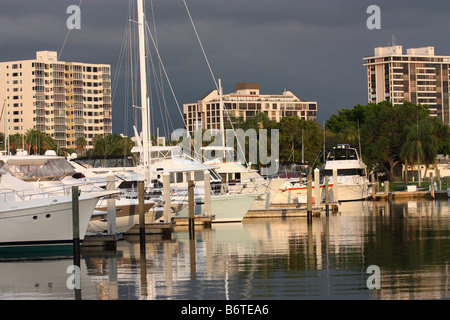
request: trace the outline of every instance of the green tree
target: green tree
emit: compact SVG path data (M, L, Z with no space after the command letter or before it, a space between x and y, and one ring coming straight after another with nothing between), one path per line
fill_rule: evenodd
M80 137L76 139L75 143L76 149L78 153L83 154L85 153L87 144L87 140L84 137Z
M408 163L411 167L411 172L413 176L414 165L416 164L420 165L420 159L423 158L423 150L421 145L420 136L416 126L413 125L409 130L406 140L401 149L400 156L403 161L404 159L405 169L405 184L408 180L407 169Z
M29 154L38 154L42 155L48 150L56 150L57 146L53 138L50 136L39 130L33 129L29 129L25 134L24 141L25 139L25 148Z
M355 128L359 122L360 128L360 137L362 149L362 156L369 168L377 168L382 170L387 173L391 180L394 174L394 167L402 162L406 161L405 154L407 147L405 147L405 151L401 154L403 146L406 143L410 128L414 124L420 122L424 119L430 118L427 107L406 101L399 105L393 105L388 101L384 101L376 104L370 102L367 106L358 105L351 109L340 109L337 115L331 116L329 121L326 122L326 128L342 139L341 142L349 142L354 141ZM410 135L409 140L413 139Z
M123 137L120 135L114 133L104 137L101 135L96 135L93 139L93 149L89 151L88 155L105 155L103 156L112 155L129 155L134 144L129 137Z
M296 116L284 117L276 126L280 133L280 161L295 161L300 162L302 158L302 140L303 142L304 160L312 165L313 163L320 164L322 159L317 155L322 151L323 139L323 130L319 123L310 120L306 121L301 119Z
M9 135L9 151L14 154L16 153L18 149L23 149L23 138L21 134L15 133L17 134Z

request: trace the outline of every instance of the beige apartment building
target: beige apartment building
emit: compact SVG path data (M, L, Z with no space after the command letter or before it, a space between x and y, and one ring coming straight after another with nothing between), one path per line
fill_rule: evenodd
M262 112L266 113L270 119L278 122L284 117L297 115L300 119L317 121L317 102L302 100L292 93L291 91L285 90L280 94L260 94L261 86L257 83L238 83L235 88L236 92L222 95L223 105L223 118L225 123L229 123L231 117L243 117L244 121ZM188 131L192 133L200 128L207 129L220 129L220 95L218 90L213 90L208 93L196 103L189 103L183 105L184 118Z
M402 51L402 46L397 45L386 47L379 47L374 49L374 56L364 58L364 64L367 68L368 90L368 103L376 103L387 100L395 104L400 104L405 100L415 103L429 106L430 114L441 118L446 124L450 124L449 113L450 106L449 101L449 82L450 56L436 56L432 46L419 48L408 49L405 55Z
M75 148L75 141L80 137L84 137L87 141L87 148L92 148L92 138L96 135L107 135L112 134L111 97L111 76L110 65L58 61L57 53L53 51L38 51L35 59L29 60L0 62L0 106L5 109L0 121L0 133L6 131L10 134L23 134L29 129L37 129L53 137L60 148Z

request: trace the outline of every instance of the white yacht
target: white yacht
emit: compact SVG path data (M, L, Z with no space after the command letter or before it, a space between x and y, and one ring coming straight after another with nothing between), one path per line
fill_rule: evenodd
M72 195L56 195L45 192L29 183L16 178L7 173L2 171L0 175L0 248L22 246L41 245L45 246L70 244L73 239L72 214ZM101 192L82 193L79 198L79 232L80 240L84 239L91 216L98 201L102 197L112 194L112 192L103 191Z
M239 161L235 161L234 148L229 147L211 146L206 147L202 147L201 150L203 153L203 163L215 167L215 171L220 175L221 180L225 183L224 187L224 191L229 194L237 194L262 193L266 191L269 181L265 179L257 171L245 166Z
M344 201L363 200L368 198L370 194L370 183L367 177L366 166L360 158L356 149L351 147L347 144L340 144L329 152L323 167L323 176L328 176L329 180L330 196L333 200L333 190L337 190L337 201ZM296 179L288 181L280 188L280 192L276 196L273 202L278 202L282 203L293 202L303 203L306 202L307 190L307 184ZM320 193L321 201L326 196L323 191L324 183L323 178L318 187L322 189ZM333 170L337 169L337 183L333 179ZM316 186L313 181L312 192L312 196L316 195L314 189Z
M329 151L324 167L324 176L329 176L329 184L335 185L337 183L333 179L333 169L337 169L338 200L340 201L363 200L368 198L370 194L370 183L367 174L367 168L355 148L351 148L349 144L341 144Z
M0 156L0 169L23 181L25 181L32 185L49 194L58 195L70 195L72 186L78 186L82 194L105 191L106 182L106 178L110 171L106 171L94 178L89 179L82 173L76 171L64 157L57 156L52 152L47 152L46 155L28 155L24 154L5 156ZM138 220L138 212L139 203L137 198L126 198L122 196L117 199L115 203L116 211L116 228L117 232L125 232L135 225ZM96 205L94 213L89 224L89 232L105 232L107 229L107 201L101 198ZM147 199L143 205L146 213L155 205L155 201Z
M251 193L246 194L218 195L211 197L211 212L214 217L212 223L222 222L220 223L237 222L242 222L249 209L251 208L259 194ZM194 210L194 216L204 216L205 212L204 197L198 196L194 198L195 205ZM189 217L189 207L185 205L174 217Z

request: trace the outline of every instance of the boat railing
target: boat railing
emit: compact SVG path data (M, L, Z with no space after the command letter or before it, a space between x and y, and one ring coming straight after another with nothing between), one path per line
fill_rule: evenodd
M20 191L12 189L3 188L0 193L1 200L5 202L14 201L25 201L35 199L41 199L50 197L50 194L42 191L33 189L34 190L20 190Z

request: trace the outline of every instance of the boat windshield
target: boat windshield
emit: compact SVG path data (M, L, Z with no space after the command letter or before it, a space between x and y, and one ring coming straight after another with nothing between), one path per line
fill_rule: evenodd
M122 157L97 157L81 158L77 158L70 160L86 168L106 168L129 167L134 167L133 160L131 156L126 156Z
M0 169L9 173L13 176L24 181L57 181L61 180L65 177L76 173L72 166L63 158L56 158L54 159L49 159L43 162L7 161L0 160Z
M153 147L151 151L151 158L152 160L163 159L177 159L175 158L183 159L184 155L180 147L176 146L174 147Z
M327 161L342 160L358 160L358 155L356 149L350 148L333 148L333 149L328 155Z

